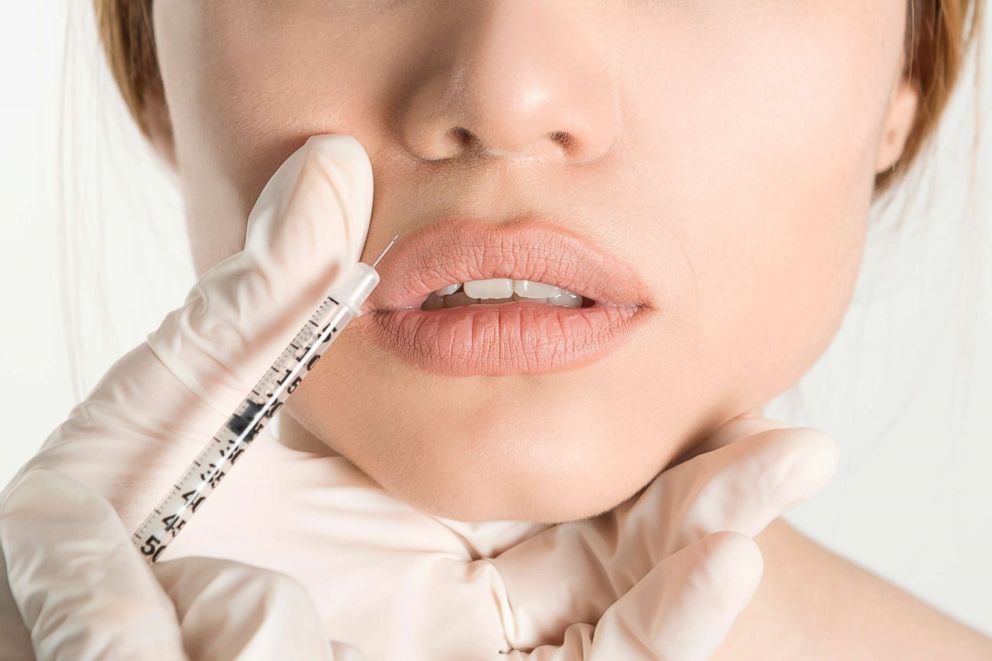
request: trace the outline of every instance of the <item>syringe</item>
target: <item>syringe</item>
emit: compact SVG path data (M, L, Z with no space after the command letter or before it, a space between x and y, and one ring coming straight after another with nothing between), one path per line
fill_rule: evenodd
M156 561L233 466L259 433L280 408L351 320L360 314L360 307L379 283L379 275L374 269L398 237L393 238L371 266L359 262L327 296L316 311L212 439L132 537L132 541L150 565Z

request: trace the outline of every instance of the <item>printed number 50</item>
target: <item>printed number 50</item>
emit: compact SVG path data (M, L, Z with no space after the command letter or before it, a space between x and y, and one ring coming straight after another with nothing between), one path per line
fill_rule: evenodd
M150 535L146 540L144 544L140 549L141 553L147 556L152 556L152 560L157 560L159 556L167 547L167 545L163 545L159 539L154 535Z

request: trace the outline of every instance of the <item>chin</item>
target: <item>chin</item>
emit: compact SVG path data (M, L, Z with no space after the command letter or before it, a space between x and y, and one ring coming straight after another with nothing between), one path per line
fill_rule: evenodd
M453 430L454 426L419 435L413 430L393 438L404 438L404 447L394 447L377 457L390 457L389 464L375 461L368 465L357 464L390 493L427 513L460 521L514 520L554 523L586 518L608 511L634 494L648 482L655 471L643 472L646 462L628 462L623 459L637 455L632 447L628 453L615 435L596 433L598 425L580 418L565 426L553 417L480 415Z

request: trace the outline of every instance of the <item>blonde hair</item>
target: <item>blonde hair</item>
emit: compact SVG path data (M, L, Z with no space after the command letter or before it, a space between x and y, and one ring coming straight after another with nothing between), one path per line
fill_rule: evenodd
M906 75L919 89L920 103L915 122L900 159L889 169L877 175L875 185L876 193L888 188L912 163L936 127L960 74L965 57L975 38L981 19L983 0L908 0L908 18L906 28ZM94 0L100 38L113 75L132 116L147 138L149 131L144 112L146 100L164 100L163 86L157 61L151 11L153 0Z

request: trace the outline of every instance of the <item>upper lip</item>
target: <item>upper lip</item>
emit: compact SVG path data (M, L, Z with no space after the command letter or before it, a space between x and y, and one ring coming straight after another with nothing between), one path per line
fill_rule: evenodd
M466 218L450 218L401 236L378 268L382 282L369 297L369 305L376 311L418 308L431 292L454 283L493 278L504 278L538 281L572 291L603 305L642 307L650 305L648 289L633 267L575 232L540 218L528 217L496 225Z

